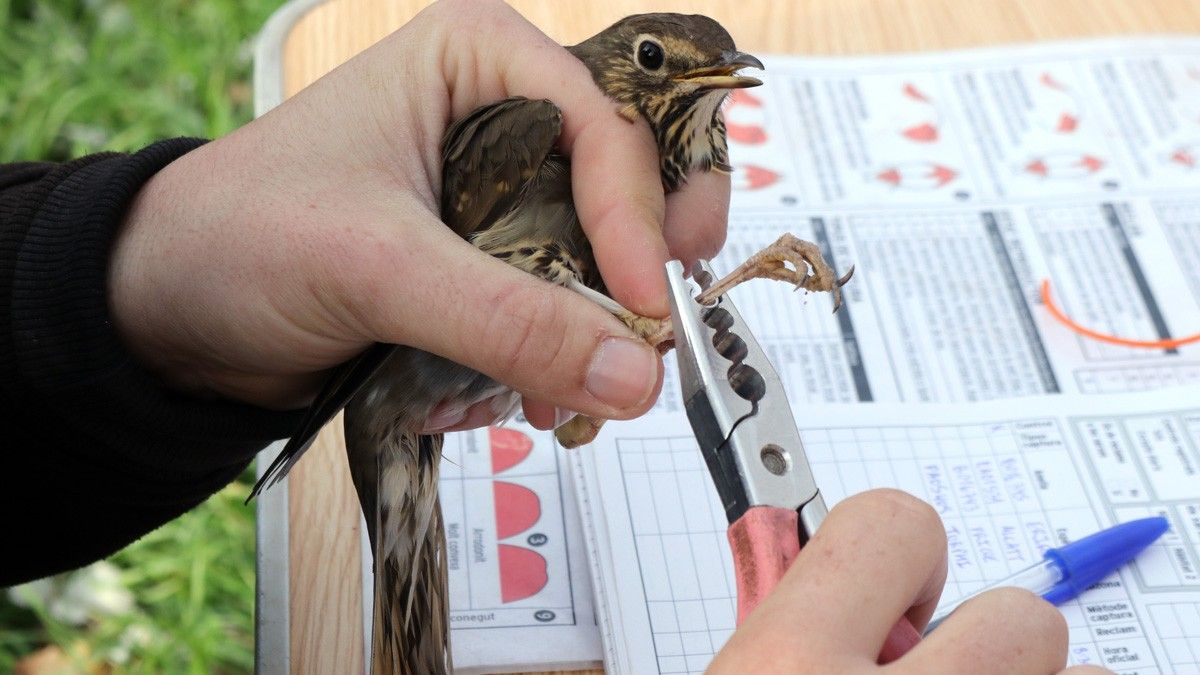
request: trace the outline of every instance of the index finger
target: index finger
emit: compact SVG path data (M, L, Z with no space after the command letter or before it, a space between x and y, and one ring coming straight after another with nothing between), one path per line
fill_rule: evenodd
M474 106L512 95L550 99L562 110L564 125L560 143L562 151L571 156L574 203L607 287L617 301L638 314L664 317L668 311L663 266L670 256L662 231L665 209L657 147L647 123L642 118L632 123L617 114L617 104L598 89L585 65L505 4L471 4L474 24L488 27L473 40L475 86L463 88L468 95L452 102L454 116L460 116Z

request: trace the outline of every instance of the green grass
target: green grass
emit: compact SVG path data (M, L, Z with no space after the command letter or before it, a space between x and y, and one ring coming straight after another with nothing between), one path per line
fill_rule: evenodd
M145 0L122 2L111 0L0 0L0 155L0 162L21 159L63 159L98 150L131 150L163 137L186 135L211 137L222 135L251 118L249 67L253 35L282 0Z
M63 160L99 150L133 151L161 138L177 136L217 137L251 119L250 61L253 37L281 0L0 0L0 161ZM119 570L120 583L132 593L135 606L118 616L95 616L79 627L55 618L47 607L20 608L0 592L0 673L11 672L17 659L50 644L77 656L79 669L106 662L118 673L241 673L253 670L254 541L253 508L241 504L253 480L248 473L196 510L146 537L109 559ZM113 651L123 645L129 653L122 663L114 663Z
M112 616L96 615L82 626L74 626L55 617L47 606L38 602L32 610L23 609L6 600L0 602L0 672L12 672L14 661L50 642L70 651L82 643L88 646L84 663L112 662L111 653L124 643L130 654L125 664L117 663L117 672L160 673L240 673L253 671L254 523L251 507L243 505L251 476L247 474L192 512L150 534L109 559L120 570L120 584L132 594L135 603L131 610Z

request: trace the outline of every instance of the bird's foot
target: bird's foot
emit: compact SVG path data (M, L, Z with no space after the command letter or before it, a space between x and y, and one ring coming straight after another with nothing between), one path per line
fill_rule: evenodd
M835 313L842 305L841 289L853 276L854 266L839 279L832 268L825 260L818 246L814 243L802 240L790 234L785 234L774 243L750 257L731 273L722 278L697 296L698 301L708 304L737 285L754 278L767 278L792 283L797 290L802 288L810 292L826 291L833 295Z
M698 301L707 304L737 285L754 278L767 278L791 283L798 289L802 288L812 292L825 291L833 294L835 313L842 305L841 289L850 279L854 271L853 265L843 277L838 278L815 244L800 239L790 234L785 234L773 244L753 255L731 273L715 283L696 297ZM671 320L646 317L631 312L609 297L573 280L566 285L608 310L662 355L674 347L674 334ZM572 448L592 442L606 420L579 415L555 430L556 438L563 447Z

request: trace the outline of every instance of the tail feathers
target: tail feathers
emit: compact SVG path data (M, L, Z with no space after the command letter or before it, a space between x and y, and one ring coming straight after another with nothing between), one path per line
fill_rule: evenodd
M446 545L440 505L435 505L424 537L409 549L414 555L413 560L404 560L384 552L387 547L377 547L375 561L374 627L372 643L372 674L377 675L439 675L452 670L448 641L449 634L446 560Z
M360 355L335 369L312 405L308 409L300 427L257 482L246 499L246 503L282 480L313 443L319 431L341 411L397 349L394 345L377 343Z
M366 425L360 424L360 410L352 404L347 413L347 448L351 472L367 522L374 558L374 623L372 641L372 672L376 675L440 675L449 671L448 580L445 533L438 495L438 467L443 439L442 435L420 435L408 432L386 433L372 441Z

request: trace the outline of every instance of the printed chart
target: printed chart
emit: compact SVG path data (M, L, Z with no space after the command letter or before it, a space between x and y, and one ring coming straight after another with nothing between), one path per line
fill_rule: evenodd
M1101 529L1078 477L1060 468L1070 461L1060 428L1051 419L986 426L967 426L806 429L804 439L815 476L830 507L845 496L881 486L897 487L932 503L946 524L950 574L943 597L951 600L1033 564L1045 550ZM711 491L711 480L691 437L618 442L619 451L660 672L701 672L735 627L736 596L723 513L705 491ZM1114 576L1081 598L1062 607L1070 627L1073 663L1102 663L1111 668L1153 664L1155 660L1120 577Z
M1189 397L1165 393L1159 397L1095 397L1083 400L1057 396L947 406L878 404L866 423L858 406L809 404L796 408L814 424L801 423L806 453L824 498L831 507L847 496L882 486L904 490L927 502L939 513L947 534L949 573L942 601L949 602L1040 561L1045 550L1079 539L1115 523L1158 514L1168 517L1172 529L1131 565L1106 578L1079 597L1060 606L1069 627L1071 664L1098 664L1123 673L1166 673L1199 653L1168 643L1156 624L1165 621L1150 606L1169 603L1172 612L1195 612L1200 600L1200 409L1166 407L1166 402ZM588 489L598 488L605 509L601 544L610 548L611 574L622 581L614 624L632 650L618 672L700 673L736 628L736 594L724 517L705 465L683 415L671 415L605 433L582 462Z
M1163 669L1178 675L1200 675L1200 610L1194 605L1186 603L1151 604L1149 608L1153 625L1157 633L1162 637L1168 666Z
M538 431L518 420L506 426L446 434L440 473L440 492L447 543L451 643L455 672L465 674L553 669L574 670L594 667L602 656L576 502L562 499L571 484L551 432ZM363 582L364 654L369 654L373 597L373 565L364 529L362 544Z
M485 627L573 623L575 619L570 583L556 449L544 439L546 447L535 449L535 437L549 434L521 429L496 427L449 435L446 441L440 486L447 538L447 559L450 581L451 626Z

